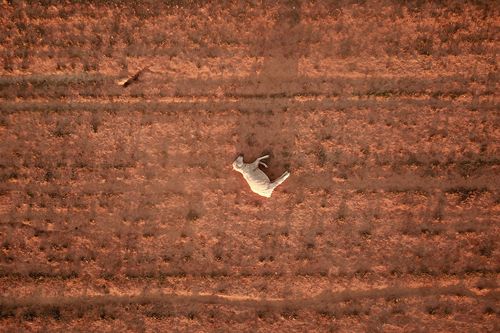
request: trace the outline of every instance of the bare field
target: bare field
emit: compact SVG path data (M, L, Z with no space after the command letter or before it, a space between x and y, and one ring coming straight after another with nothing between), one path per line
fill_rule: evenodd
M67 2L2 2L0 6L0 246L0 332L84 332L499 332L499 236L500 229L498 96L497 92L499 7L487 1L424 3L416 1L216 2L205 4L194 2ZM272 180L288 169L292 176L267 199L255 195L230 165L239 153L248 161L270 153L268 174ZM115 82L151 65L138 81L125 88Z

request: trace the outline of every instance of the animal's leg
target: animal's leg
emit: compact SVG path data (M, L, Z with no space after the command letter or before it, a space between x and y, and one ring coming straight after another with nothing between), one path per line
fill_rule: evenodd
M265 155L256 159L258 160L256 161L261 161L261 160L269 158L269 155Z
M281 184L290 176L290 172L286 171L281 176L271 183L273 187L274 188L275 188Z
M265 156L260 157L255 160L252 164L253 164L254 168L258 168L258 167L260 164L264 165L267 169L268 165L263 162L260 161L269 157L269 155L265 155Z

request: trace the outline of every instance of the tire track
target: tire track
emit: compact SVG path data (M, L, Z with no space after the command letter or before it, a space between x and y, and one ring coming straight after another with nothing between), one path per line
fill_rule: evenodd
M494 290L484 295L479 295L461 285L450 285L452 286L438 287L425 286L413 288L393 287L376 289L358 290L346 290L338 292L325 291L317 295L307 298L263 298L237 294L228 295L205 293L198 293L180 292L168 294L159 293L143 294L115 295L91 296L26 297L20 298L10 298L4 297L0 299L0 306L15 308L39 305L52 306L69 306L77 304L150 304L168 302L176 304L188 303L228 305L242 307L252 307L264 305L282 306L286 305L298 308L314 308L323 304L331 304L352 301L360 301L366 299L399 299L417 297L444 296L454 296L480 300L498 300L500 296L498 290Z
M268 109L272 102L273 109L280 109L287 108L287 111L299 111L317 109L330 110L334 112L344 112L348 110L357 109L377 108L392 111L398 111L403 107L413 107L424 108L420 112L436 108L445 109L461 109L460 112L471 109L473 102L465 100L453 100L425 98L404 98L394 99L390 98L374 99L323 97L315 97L299 96L291 98L286 97L280 98L216 98L188 96L190 97L175 97L156 100L124 99L118 99L111 101L72 100L71 103L59 101L55 102L47 101L40 102L24 101L13 102L5 101L0 104L0 111L7 112L29 111L34 112L51 112L98 111L122 112L127 111L171 112L189 112L209 109L219 111L235 109L246 112L261 112L264 107ZM475 106L477 110L486 111L498 111L498 104L494 101L488 101Z

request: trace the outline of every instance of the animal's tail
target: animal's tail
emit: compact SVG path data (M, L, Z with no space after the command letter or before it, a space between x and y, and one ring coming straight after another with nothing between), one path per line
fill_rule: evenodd
M290 176L290 172L286 171L278 178L274 181L272 183L274 186L275 187L279 186L281 184Z

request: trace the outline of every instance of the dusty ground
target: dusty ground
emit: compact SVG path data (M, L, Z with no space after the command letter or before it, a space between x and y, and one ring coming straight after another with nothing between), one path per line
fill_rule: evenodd
M61 5L2 2L0 13L0 54L3 58L0 80L0 332L32 331L131 332L185 331L192 332L498 332L499 224L499 143L497 78L498 8L491 2L424 4L417 2L361 1L256 3L252 1L202 5L197 3L125 5L119 1L95 5L72 3ZM240 152L248 162L265 153L271 154L268 173L272 179L289 169L293 175L267 199L256 196L230 164ZM148 65L152 68L126 89L114 83Z

